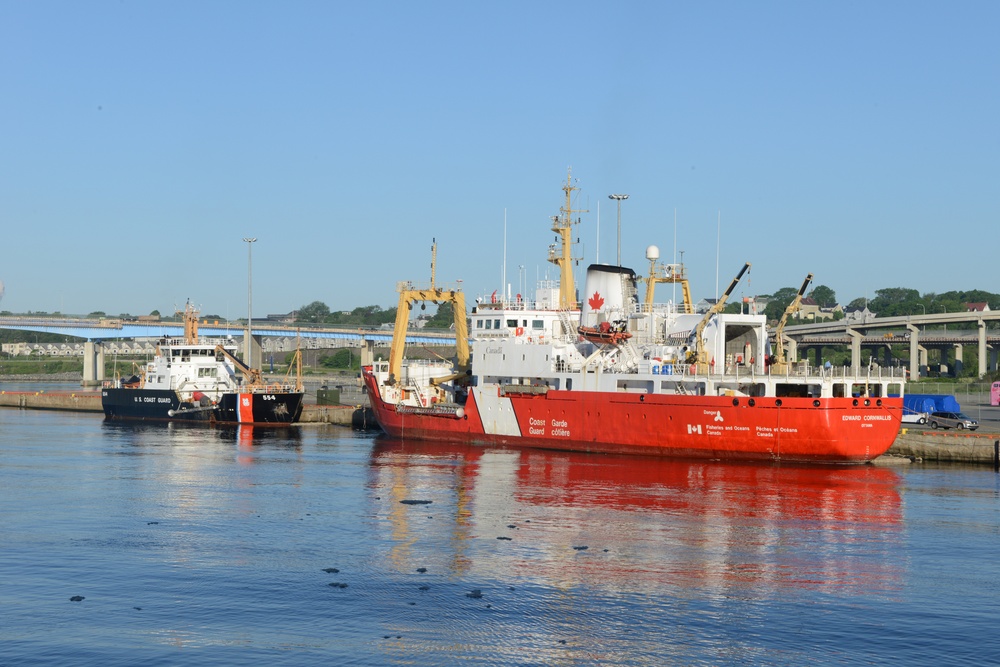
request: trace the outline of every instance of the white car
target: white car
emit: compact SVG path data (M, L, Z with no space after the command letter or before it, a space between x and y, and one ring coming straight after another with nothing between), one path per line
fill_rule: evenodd
M929 416L929 414L925 412L916 412L910 411L904 408L904 413L902 417L902 423L913 423L923 425L927 423Z

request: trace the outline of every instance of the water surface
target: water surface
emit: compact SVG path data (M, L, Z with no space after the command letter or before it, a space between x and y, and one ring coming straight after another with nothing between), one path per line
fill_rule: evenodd
M402 442L325 425L253 430L104 423L99 415L5 409L0 418L0 664L181 664L398 665L927 664L995 663L1000 652L998 477L990 469L962 467L799 467L678 461Z

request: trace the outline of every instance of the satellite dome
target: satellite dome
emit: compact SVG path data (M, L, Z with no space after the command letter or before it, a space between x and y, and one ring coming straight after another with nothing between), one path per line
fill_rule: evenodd
M646 259L652 261L659 259L660 255L659 248L655 245L649 245L646 250Z

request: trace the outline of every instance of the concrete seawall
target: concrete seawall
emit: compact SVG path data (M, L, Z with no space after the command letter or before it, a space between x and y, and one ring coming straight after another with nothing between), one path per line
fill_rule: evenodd
M26 409L53 410L88 412L103 412L100 392L83 390L78 392L0 392L0 407L8 407ZM323 423L346 426L364 427L371 424L370 412L351 406L341 406L305 404L303 408L303 413L300 419L300 423Z
M907 428L900 432L886 456L902 457L932 462L956 462L994 465L995 444L1000 438L1000 434L950 430L940 431Z

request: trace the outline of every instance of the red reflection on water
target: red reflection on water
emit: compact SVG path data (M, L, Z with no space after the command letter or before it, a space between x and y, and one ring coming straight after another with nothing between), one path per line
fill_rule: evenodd
M391 486L391 499L434 497L434 516L448 515L447 541L436 546L448 552L448 567L459 572L483 566L489 570L565 584L600 581L607 585L757 587L798 586L883 592L898 590L901 578L901 502L897 472L877 466L815 467L659 459L525 449L502 450L468 446L380 439L373 451L373 465L383 486ZM442 537L440 524L411 525L415 513L396 506L390 510L394 541L408 552ZM506 548L475 551L471 541L499 539ZM407 554L395 553L403 563Z
M252 465L254 461L253 457L254 429L252 425L244 425L242 424L237 426L237 431L236 435L237 443L237 450L241 453L237 455L237 462L242 465Z

